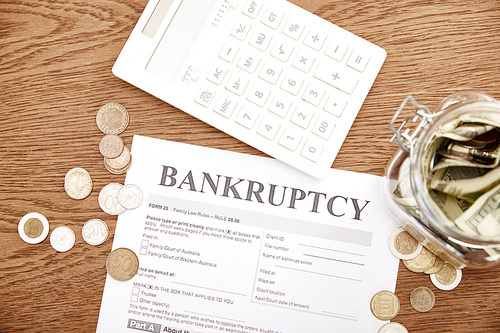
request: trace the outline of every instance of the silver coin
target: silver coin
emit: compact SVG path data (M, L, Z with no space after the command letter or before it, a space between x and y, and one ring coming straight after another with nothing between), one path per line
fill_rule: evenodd
M96 246L104 243L108 237L109 232L107 224L103 221L99 219L89 219L84 225L82 229L82 236L86 243Z
M43 241L48 236L49 230L49 224L47 218L39 213L33 212L27 214L22 217L18 225L18 233L22 240L30 244L37 244Z
M74 246L76 238L74 232L69 227L61 226L54 229L51 234L50 239L51 246L58 252L65 252L70 250Z
M143 194L141 190L137 185L133 184L127 184L122 187L118 193L118 199L120 204L127 209L134 209L140 206L143 200Z
M66 192L71 198L76 199L83 199L87 197L91 193L92 189L92 180L89 173L85 169L81 168L73 168L67 172L65 177L64 184L64 188Z
M99 194L98 201L101 208L104 212L110 215L118 215L126 211L126 208L122 206L119 202L118 198L118 194L119 190L124 186L118 183L110 183L102 188Z

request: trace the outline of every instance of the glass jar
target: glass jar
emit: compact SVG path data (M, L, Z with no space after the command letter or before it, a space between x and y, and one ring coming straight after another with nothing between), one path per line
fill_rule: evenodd
M441 258L458 267L485 268L500 263L500 168L498 164L500 149L500 102L487 95L473 92L463 92L449 96L436 107L434 112L419 104L410 95L405 99L390 122L390 128L395 133L390 143L399 144L399 149L387 165L381 191L386 207L401 225L420 242ZM399 120L408 101L413 105L415 115Z

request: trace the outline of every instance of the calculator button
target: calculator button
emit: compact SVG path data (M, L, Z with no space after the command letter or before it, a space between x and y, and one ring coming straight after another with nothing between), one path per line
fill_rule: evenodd
M315 106L318 106L321 102L325 93L325 88L324 90L323 85L314 83L310 83L305 90L302 99Z
M233 42L229 42L224 45L219 54L220 58L225 60L230 63L233 62L239 50L239 46Z
M299 144L302 139L302 132L297 128L293 127L293 125L291 126L286 128L281 136L280 141L279 139L279 144L284 147L291 151L296 151L297 148Z
M205 107L208 107L212 101L215 95L215 90L207 87L202 87L199 91L195 98L195 102Z
M247 106L243 106L243 107L239 113L235 120L236 122L237 123L248 129L251 129L254 125L258 117L259 113L256 109Z
M237 105L236 99L231 96L221 96L215 104L213 110L217 113L227 118L230 118L235 109Z
M220 85L222 82L227 73L228 69L225 65L221 64L215 64L211 69L207 76L207 79L212 82L218 85Z
M234 93L239 96L243 95L244 92L250 80L245 76L238 72L235 72L231 77L229 80L226 85L226 89Z
M347 96L346 96L339 92L340 93L334 93L330 95L324 107L324 110L333 115L340 118L346 106L348 100Z
M314 115L314 111L307 107L303 105L299 105L296 109L290 120L293 123L305 129L308 127Z
M262 29L259 29L254 32L249 42L249 44L253 46L262 51L266 51L269 45L272 38L272 36L270 32L266 30Z
M259 51L247 50L245 52L240 59L238 63L238 67L252 74L254 73L261 59L260 54L259 56Z
M268 9L264 15L261 20L261 22L267 26L268 26L273 29L277 29L283 18L283 14L278 11L274 9Z
M262 8L263 2L264 1L254 0L249 0L243 9L243 13L248 16L252 18L256 18L259 13L260 9Z
M347 65L351 67L360 72L364 71L369 60L369 56L358 50L353 50L347 62Z
M331 58L340 62L343 58L348 48L348 45L344 42L337 41L333 40L329 45L325 52L325 54Z
M276 117L268 116L262 120L262 121L258 128L257 133L268 139L272 141L275 137L280 127L280 122Z
M286 116L292 105L292 99L287 96L283 95L276 95L272 101L269 107L269 111L281 117L282 118L286 117Z
M327 38L327 35L319 31L315 31L311 30L308 34L304 40L304 44L318 51L322 48L324 43Z
M326 140L328 140L330 137L336 125L335 121L333 117L328 115L329 114L322 114L317 120L311 132Z
M292 61L292 66L306 73L308 73L315 60L315 56L313 52L309 52L309 51L305 49L300 49L297 53L293 62Z
M332 62L322 62L315 71L314 76L322 81L347 93L351 95L358 81L358 75L352 70L338 63Z
M294 71L289 71L286 75L281 85L281 89L285 90L293 95L297 95L302 85L303 81L303 75L299 74Z
M260 71L259 77L268 82L269 83L274 85L277 81L282 71L282 67L275 61L268 61L262 68L261 73Z
M241 22L236 22L231 32L231 35L236 38L243 41L247 36L251 28L251 24L247 22L239 21Z
M309 138L303 148L301 152L301 155L306 158L314 162L317 162L324 148L324 144L312 138Z
M257 84L251 88L248 96L247 99L257 105L263 107L266 102L271 92L266 86Z
M271 55L276 58L282 61L283 62L287 62L289 59L294 49L294 48L293 44L289 41L285 40L279 40L274 46L272 52L271 50Z
M282 32L287 36L296 40L298 40L300 37L302 33L305 28L305 24L297 20L291 19L289 19L287 23L284 27Z

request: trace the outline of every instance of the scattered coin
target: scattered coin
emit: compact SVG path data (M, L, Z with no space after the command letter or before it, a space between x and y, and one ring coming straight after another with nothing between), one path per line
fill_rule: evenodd
M139 260L135 253L129 249L125 248L118 248L111 252L108 256L106 262L106 268L109 275L114 279L120 281L126 281L130 279L137 273L139 265Z
M118 192L123 186L122 184L114 183L110 183L102 188L99 194L98 201L101 208L104 212L110 215L118 215L126 211L126 208L121 205L118 200Z
M124 146L123 150L121 154L121 155L114 159L104 158L104 164L107 170L112 173L115 174L122 174L126 172L130 168L132 161L132 156L129 149L125 146Z
M460 282L462 277L462 273L461 269L456 267L449 263L444 263L442 268L439 272L430 275L431 282L439 289L444 290L451 290L458 286Z
M425 247L423 247L421 252L414 259L404 260L403 259L403 263L410 271L414 272L421 273L428 270L433 267L436 260L436 255Z
M434 265L428 270L424 271L425 274L433 274L439 272L442 268L444 264L444 260L441 258L437 256Z
M435 303L435 296L431 289L424 287L417 287L411 294L410 299L410 303L415 310L419 312L427 312L432 309Z
M119 157L122 153L124 148L124 143L121 137L117 135L111 134L107 134L100 139L99 146L99 150L102 155L107 158L115 158Z
M118 195L118 200L121 205L127 209L134 209L140 206L143 200L143 194L141 190L137 185L133 184L126 184L119 190Z
M105 134L119 134L123 132L127 127L129 123L129 114L125 107L118 103L108 103L101 107L98 112L96 116L96 122L99 129Z
M26 214L22 217L18 225L18 232L22 240L30 244L37 244L43 241L47 236L49 232L49 225L48 221L45 216L39 213L34 212Z
M81 168L73 168L66 173L64 184L64 188L66 192L71 198L76 199L83 199L87 197L91 193L92 189L92 180L89 173L85 169Z
M106 223L99 219L89 219L84 225L82 229L82 236L85 241L89 244L95 246L100 245L105 242L108 237L109 231Z
M405 326L399 323L395 322L390 322L382 327L379 331L379 333L408 333L408 331Z
M400 307L400 302L398 297L393 293L387 290L383 290L378 292L372 297L370 305L373 315L377 318L381 320L390 320L394 318L399 313Z
M51 246L58 252L65 252L70 250L74 246L76 238L74 233L69 227L61 226L54 229L51 234L50 239Z
M410 234L403 228L399 227L392 232L390 236L389 243L389 248L393 255L400 259L407 260L415 258L419 254L421 253L422 248L422 244L419 242Z

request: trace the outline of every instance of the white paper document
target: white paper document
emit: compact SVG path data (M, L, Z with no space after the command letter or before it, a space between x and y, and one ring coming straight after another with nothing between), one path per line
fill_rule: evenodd
M126 177L126 182L140 186L144 195L142 206L119 215L112 249L124 247L134 251L139 259L139 271L131 280L120 282L107 275L97 329L97 333L140 332L200 333L205 332L262 333L325 332L376 332L385 323L375 318L370 309L370 298L380 290L394 291L399 260L390 253L388 246L389 235L398 225L386 209L380 196L380 177L332 169L325 179L320 180L309 177L273 159L143 137L134 135L132 147L133 164Z

